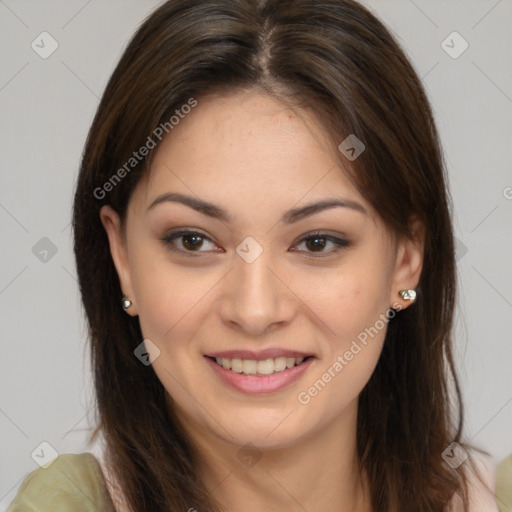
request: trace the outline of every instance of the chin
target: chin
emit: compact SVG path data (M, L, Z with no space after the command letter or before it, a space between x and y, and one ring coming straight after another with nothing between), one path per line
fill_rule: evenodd
M293 414L288 411L284 414L278 415L274 414L266 416L264 412L258 411L253 415L246 415L245 422L238 416L225 424L232 426L227 428L229 434L221 428L220 431L217 424L215 427L218 435L223 438L226 442L242 447L250 445L262 450L267 449L272 450L283 449L299 443L305 437L307 437L309 430L304 430L309 426L302 422L297 422L296 418L292 420Z

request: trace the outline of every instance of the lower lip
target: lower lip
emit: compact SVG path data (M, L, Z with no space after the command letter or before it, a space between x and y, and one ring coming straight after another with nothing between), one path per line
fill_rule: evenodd
M239 391L250 394L258 394L276 392L288 386L299 378L303 374L313 361L312 356L299 365L268 376L259 376L239 374L231 370L227 370L208 357L205 357L208 363L224 382L230 385Z

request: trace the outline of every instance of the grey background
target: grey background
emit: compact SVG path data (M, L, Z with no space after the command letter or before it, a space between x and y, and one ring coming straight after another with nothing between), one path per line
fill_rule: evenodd
M73 191L83 144L101 94L116 63L135 28L161 2L144 0L104 0L42 1L0 0L0 32L1 72L0 77L1 147L0 226L2 239L0 277L1 346L0 371L0 511L5 511L27 473L38 467L30 455L45 440L60 453L90 451L84 440L93 416L91 408L92 391L84 324L78 293L71 242L70 217ZM429 0L366 0L366 4L392 29L423 79L438 122L449 171L455 210L455 227L458 240L458 269L461 293L457 315L457 359L466 406L466 433L471 442L489 451L496 462L512 451L512 321L511 223L512 209L511 137L512 85L512 0ZM440 44L455 30L470 44L467 50L454 60ZM30 47L45 30L58 42L58 49L45 60ZM453 51L461 50L461 40L447 39Z

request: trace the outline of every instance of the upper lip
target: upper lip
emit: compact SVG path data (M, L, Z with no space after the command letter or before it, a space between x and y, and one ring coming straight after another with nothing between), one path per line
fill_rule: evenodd
M270 348L259 351L243 350L230 350L214 352L205 354L208 357L233 359L262 360L279 357L296 358L312 356L312 354L293 350L278 348Z

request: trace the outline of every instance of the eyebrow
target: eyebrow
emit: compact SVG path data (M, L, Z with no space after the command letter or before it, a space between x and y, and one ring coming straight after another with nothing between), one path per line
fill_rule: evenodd
M337 207L346 208L368 215L367 211L360 203L345 199L333 198L323 200L308 204L304 206L290 209L282 215L281 222L287 224L291 224L325 210ZM159 196L151 203L147 209L149 211L159 204L167 202L174 202L183 204L195 210L204 215L226 222L232 222L233 218L229 213L220 207L211 203L193 197L178 193L166 193Z

